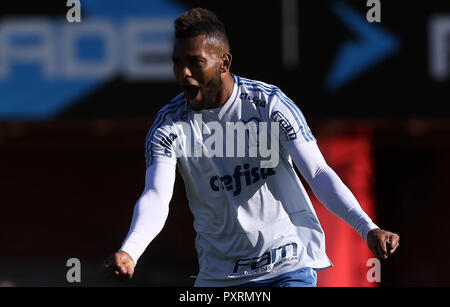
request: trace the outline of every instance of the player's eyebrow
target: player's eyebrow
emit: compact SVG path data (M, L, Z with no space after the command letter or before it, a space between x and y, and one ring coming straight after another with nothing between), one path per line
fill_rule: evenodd
M194 56L189 56L189 59L194 60L205 60L205 58L199 55L192 55Z
M185 57L185 59L193 61L191 60L203 60L204 62L205 58L203 56L197 55L193 55ZM180 58L176 56L172 55L172 61L175 62L180 61Z

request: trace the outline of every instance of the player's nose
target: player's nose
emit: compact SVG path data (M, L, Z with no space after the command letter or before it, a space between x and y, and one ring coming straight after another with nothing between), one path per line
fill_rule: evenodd
M177 66L174 66L174 70L175 76L178 80L182 81L192 77L192 73L189 68L185 65L181 66L181 65Z
M192 74L188 66L184 66L182 69L182 78L184 79L188 79L186 78L192 77Z

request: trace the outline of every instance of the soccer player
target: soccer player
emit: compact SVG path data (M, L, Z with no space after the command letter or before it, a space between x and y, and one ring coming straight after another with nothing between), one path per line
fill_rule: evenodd
M147 165L144 192L136 203L130 229L119 251L109 256L104 263L105 271L119 278L131 278L139 258L150 243L162 229L167 217L175 179L177 165L184 181L190 209L193 214L199 265L195 286L316 286L317 271L332 266L326 254L324 233L311 202L291 163L296 165L318 199L329 210L353 227L367 243L370 250L378 257L384 259L392 255L399 245L399 235L379 228L362 209L351 192L324 160L314 137L298 107L276 86L236 76L230 72L232 57L224 26L213 12L197 7L183 14L175 20L175 38L173 48L173 70L183 92L161 109L148 133L146 144ZM245 126L245 146L236 141L234 134L220 136L219 132L239 123ZM270 143L277 156L269 158L260 151L256 156L248 154L252 146L259 148ZM251 131L258 124L258 139L252 143ZM235 154L244 147L245 154ZM215 146L211 146L212 136Z

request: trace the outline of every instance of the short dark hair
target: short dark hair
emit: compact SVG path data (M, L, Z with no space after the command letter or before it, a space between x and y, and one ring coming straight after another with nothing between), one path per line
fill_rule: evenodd
M200 35L205 35L208 41L220 41L229 52L229 43L225 28L223 24L216 15L216 14L209 10L202 8L194 8L184 13L175 20L175 38L181 39L194 37Z

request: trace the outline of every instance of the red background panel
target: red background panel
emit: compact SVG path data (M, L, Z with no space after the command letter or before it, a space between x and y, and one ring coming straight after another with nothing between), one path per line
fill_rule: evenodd
M342 220L330 212L320 203L308 188L309 193L325 233L327 254L334 266L318 272L318 286L376 286L376 283L368 282L366 277L368 269L372 268L367 266L367 259L375 257L368 248L366 243L356 231ZM372 190L373 176L373 165L371 135L362 135L353 137L335 137L321 138L319 146L327 162L331 166L353 193L364 210L376 224L374 198Z

